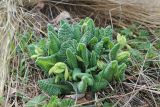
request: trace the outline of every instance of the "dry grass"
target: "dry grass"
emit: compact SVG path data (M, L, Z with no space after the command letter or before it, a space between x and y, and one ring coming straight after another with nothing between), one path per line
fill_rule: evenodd
M1 83L0 84L1 85L0 88L0 96L4 95L3 94L3 90L5 82L7 77L8 71L8 60L10 48L9 50L9 43L12 35L13 37L15 30L15 29L13 25L15 25L16 28L16 24L12 22L14 21L13 20L12 18L13 14L11 13L12 9L13 11L16 10L14 5L9 4L9 2L3 1L1 0L0 2L1 6L0 9L1 7L0 16L1 16L0 21L1 28L0 29L1 34L0 37L0 50L1 48L0 55L0 62L1 66L0 67L1 71L0 80Z
M19 96L16 95L17 92L23 94L28 100L34 96L39 94L39 90L36 81L41 78L42 74L38 73L29 72L28 77L20 77L18 74L19 68L18 69L19 64L18 60L21 58L12 53L10 46L12 40L16 45L18 40L15 36L16 32L23 32L32 29L38 33L40 32L46 34L42 31L46 29L46 23L50 22L54 18L62 11L65 10L69 12L75 20L76 19L83 18L87 16L93 18L96 22L97 26L105 26L111 24L113 28L119 26L117 27L122 27L127 26L132 22L137 22L147 27L151 30L155 28L159 28L160 24L160 19L158 15L153 15L149 13L145 10L140 7L133 4L119 3L111 2L108 0L78 0L72 1L74 0L69 0L69 2L62 2L50 0L43 0L45 4L45 7L39 11L34 11L33 8L37 4L38 0L14 0L16 1L10 0L0 0L0 17L1 15L0 22L0 33L1 31L0 40L1 40L0 45L1 50L0 53L0 70L1 68L0 77L0 96L3 96L4 91L3 90L5 85L5 93L6 99L5 106L11 105L18 106L24 106L25 102L19 100ZM128 77L129 83L125 82L119 85L115 84L108 89L107 88L107 92L111 92L114 91L114 96L109 96L105 94L106 92L96 93L97 99L86 103L98 102L98 103L107 99L110 99L111 102L115 102L117 104L129 107L136 103L138 104L134 106L143 105L150 106L158 106L157 102L155 98L159 96L160 93L157 87L159 87L159 73L157 72L159 68L155 68L143 69L143 65L145 64L146 60L144 60L143 64L136 65L137 73ZM35 68L29 65L26 61L25 67L28 69ZM130 72L135 68L129 67L127 72ZM10 59L16 64L9 65ZM7 69L10 67L15 68L16 73L15 71ZM22 83L26 78L28 79L28 82ZM137 63L133 59L133 63ZM13 71L9 73L8 71ZM158 75L155 77L153 76Z

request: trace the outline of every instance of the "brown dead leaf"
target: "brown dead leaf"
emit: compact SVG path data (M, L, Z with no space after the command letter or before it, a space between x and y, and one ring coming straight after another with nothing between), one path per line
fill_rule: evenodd
M82 98L78 100L77 99L77 104L79 104L89 102L89 100L88 100L84 97Z
M51 21L50 22L54 24L55 25L56 25L62 20L67 19L71 19L71 15L66 11L62 11L56 18Z
M37 5L31 10L33 13L37 13L38 12L42 9L43 9L45 5L43 1L38 1Z

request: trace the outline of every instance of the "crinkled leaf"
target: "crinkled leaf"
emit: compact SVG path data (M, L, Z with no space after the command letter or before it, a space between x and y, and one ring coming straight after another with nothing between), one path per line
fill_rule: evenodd
M122 81L126 78L124 77L125 75L125 71L127 67L128 66L124 63L122 63L122 64L118 66L118 70L114 75L116 80L118 81Z
M61 102L61 107L70 107L74 105L74 100L70 99L63 99Z
M108 36L110 40L112 40L113 30L111 27L112 26L107 26L105 29L105 35L107 38Z
M79 55L80 55L84 62L83 62L87 68L88 64L89 66L89 55L87 54L89 54L85 44L81 43L79 43L78 46L77 50L78 50Z
M90 59L89 57L90 63L89 61L90 67L96 66L97 62L97 56L95 52L93 50L90 55Z
M129 51L124 51L122 52L117 54L116 60L119 62L124 62L128 59L130 55Z
M120 44L118 43L116 44L115 44L113 48L111 50L109 54L110 59L111 61L116 59L118 52L120 48Z
M51 96L51 97L47 105L45 106L48 107L59 107L60 105L60 101L58 97L56 96Z
M94 83L91 89L92 89L93 92L96 92L101 90L102 89L106 88L106 87L108 84L107 80L106 80L99 76L96 76L94 79Z
M66 51L67 61L71 68L77 68L78 66L76 55L71 51L72 50L68 48Z
M37 45L37 46L45 52L47 52L48 49L46 43L47 45L46 39L42 39L44 38L40 39Z
M66 84L67 83L61 82L55 83L54 80L54 78L47 78L49 79L39 80L38 82L40 89L44 91L46 93L51 96L54 95L60 95L62 93L68 93L72 90L73 90L70 85Z
M28 45L29 56L30 55L31 56L36 54L35 51L35 45L33 44L32 44Z
M103 61L102 60L98 60L97 63L98 68L101 70L103 70L106 66L107 64Z
M106 79L108 82L112 81L113 79L114 73L117 72L118 68L118 63L115 59L114 61L112 61L108 64L106 68L100 72L99 73L98 75L102 78Z
M92 38L92 34L89 32L85 32L81 38L80 41L80 43L83 43L87 45Z
M98 38L97 37L93 37L89 42L88 45L89 43L90 48L93 48L96 43L98 42Z
M75 35L74 37L74 32L70 24L66 21L62 20L61 23L60 27L58 31L58 37L61 42L62 43L66 41L67 40L76 39Z
M53 24L50 24L50 22L47 26L47 32L52 32L57 38L58 35L56 31L55 32Z
M44 105L45 101L47 98L46 96L41 94L41 95L35 97L28 101L25 105L25 107L38 107Z
M75 46L77 45L75 40L67 40L67 41L61 44L61 49L60 47L59 55L62 59L66 59L66 50L69 48L74 54L76 51L76 47Z
M82 30L83 34L89 31L92 35L94 32L95 26L94 22L91 18L87 17L86 19L85 17L84 23L82 25Z
M139 36L145 36L143 37L149 36L149 31L146 29L140 29L138 33L139 33Z
M49 31L48 34L48 54L51 55L52 55L58 52L60 48L60 42L58 38L57 38L55 34Z
M74 36L74 38L78 41L79 41L82 35L81 28L82 27L78 24L76 24L72 26L75 38Z
M103 46L104 42L102 41L98 42L94 47L94 49L95 53L99 56L103 50Z

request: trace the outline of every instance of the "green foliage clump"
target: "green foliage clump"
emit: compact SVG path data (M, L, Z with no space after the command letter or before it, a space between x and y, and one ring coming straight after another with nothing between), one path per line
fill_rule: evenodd
M127 67L126 63L130 55L129 51L122 51L126 45L126 40L124 36L118 35L117 42L112 40L112 30L110 26L105 28L101 28L95 27L93 19L87 18L82 20L78 23L70 25L67 21L61 21L59 30L55 31L53 26L50 24L48 24L47 35L48 33L48 38L44 38L35 43L29 44L29 49L31 54L31 58L35 60L36 65L39 67L53 78L42 80L39 81L39 85L41 89L50 95L57 95L61 94L65 92L70 92L74 90L69 84L70 82L74 88L75 86L79 93L83 93L90 89L92 92L96 92L100 90L105 88L110 83L115 81L119 82L125 80L125 71Z
M35 97L30 100L26 103L25 107L72 107L70 106L74 105L74 101L71 99L60 99L56 96L51 96L50 100L48 102L45 100L49 99L44 95L42 94L40 95Z
M74 105L74 101L70 99L64 99L60 100L57 96L52 96L48 103L48 104L43 105L43 107L70 107Z
M132 61L127 64L129 64L133 67L139 66L144 63L144 70L145 69L147 69L151 67L155 67L159 66L159 57L158 59L159 53L159 39L155 39L158 35L159 29L155 30L154 29L155 33L154 35L151 34L153 33L148 31L150 30L142 25L137 24L139 23L133 23L133 24L127 27L128 28L119 29L118 27L117 32L119 32L126 37L127 41L127 46L129 53L130 51L131 60L129 61ZM146 60L145 63L144 62L144 60ZM136 69L132 70L135 71L135 70Z

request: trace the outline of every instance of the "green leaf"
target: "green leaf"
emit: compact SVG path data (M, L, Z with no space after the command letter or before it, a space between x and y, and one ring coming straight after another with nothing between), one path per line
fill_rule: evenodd
M52 96L50 100L49 101L49 102L46 107L69 107L73 105L74 105L74 101L71 99L64 99L60 100L57 96Z
M112 70L114 73L115 74L118 70L118 61L116 60L112 61L111 62L112 66Z
M82 73L80 72L82 71L78 68L74 68L72 76L73 80L75 80L76 82L78 74Z
M41 55L34 54L36 55L32 55L31 58L31 59L35 59Z
M127 37L129 37L133 36L133 32L130 30L132 29L126 28L122 30L121 29L121 33Z
M35 51L35 45L33 44L32 44L28 45L29 56L30 55L31 56L36 54Z
M94 37L95 37L99 40L97 41L101 40L102 37L99 35L99 28L97 26L94 31Z
M82 58L80 56L76 55L77 60L80 62L84 62Z
M114 75L116 80L119 81L123 81L125 78L125 71L127 67L128 66L124 63L122 63L122 64L118 66L118 70Z
M38 82L40 89L44 91L46 93L51 96L52 95L57 95L61 94L61 87L65 87L62 85L55 84L53 79L51 78L48 79L40 80Z
M63 99L61 102L61 107L70 107L74 105L74 100L70 99ZM53 107L53 106L52 105L52 107Z
M93 34L94 32L95 26L94 22L91 18L87 17L88 18L85 18L83 25L82 23L82 28L81 28L83 33L84 35L84 33L89 31L89 32Z
M64 75L65 81L69 78L69 75L68 68L66 66Z
M54 29L54 28L53 24L50 24L50 22L47 26L47 32L51 32L57 37L58 34L57 33Z
M97 68L97 66L95 66L93 67L88 69L84 72L89 73L96 72Z
M20 51L25 52L27 51L27 46L32 36L33 36L32 33L26 32L22 35L17 35L20 37L17 37L21 39L19 39L20 41L17 49L20 49Z
M90 63L89 61L90 67L92 67L97 65L97 57L95 52L93 50L90 55Z
M58 37L61 42L62 43L66 41L67 40L76 39L75 35L74 37L74 32L72 28L68 22L63 20L62 19L60 27L58 31Z
M130 54L128 51L124 51L122 52L117 54L116 60L119 62L124 62L129 58Z
M61 76L63 75L56 75L55 78L55 83L57 83L61 80Z
M106 67L106 63L104 61L100 60L98 60L97 63L98 68L101 70L102 70Z
M103 37L102 39L104 43L102 44L105 46L102 46L106 49L109 49L110 39L107 37Z
M127 43L125 36L121 35L118 33L117 37L117 41L121 46L122 49Z
M116 59L117 55L118 52L120 48L120 44L118 43L116 44L115 44L113 48L111 50L109 54L110 59L111 61Z
M41 48L37 47L35 47L35 53L38 55L43 55L44 53L44 52Z
M92 38L92 34L89 32L85 32L81 38L80 41L80 43L83 43L87 45Z
M77 43L76 40L69 40L65 41L65 42L61 44L61 49L60 47L59 55L63 60L66 59L66 51L68 48L74 53L76 53L76 50L77 46L76 48Z
M37 44L38 47L44 51L44 54L47 53L48 47L47 48L47 43L46 39L42 38L41 38Z
M60 107L60 101L58 97L56 96L52 96L49 101L46 107Z
M74 52L70 51L72 50L68 48L66 51L67 61L71 68L74 69L72 68L77 68L78 66L76 55L72 53Z
M116 73L118 69L118 63L115 59L114 61L111 61L103 71L99 72L98 76L100 76L100 77L105 79L109 82L111 82L113 79L114 73Z
M2 96L0 96L0 106L3 106L5 101L4 97Z
M55 74L59 74L63 72L64 72L67 67L68 66L64 63L62 62L58 62L49 70L49 74L54 73Z
M75 68L73 71L72 76L73 80L77 81L78 79L82 79L83 76L87 76L88 78L92 78L92 75L88 73L82 73L80 69L79 68Z
M102 89L106 88L107 84L108 86L108 81L97 75L96 77L95 75L94 82L94 83L92 87L91 88L93 92L96 92L101 90Z
M47 98L47 97L41 94L41 95L35 97L28 101L25 105L25 107L38 107L44 105Z
M48 73L48 72L50 69L57 61L55 57L56 56L47 56L45 57L38 57L36 61L35 60L36 66L37 64L40 68Z
M142 62L144 58L144 57L140 52L139 50L134 49L130 49L129 51L131 55L131 57L135 58L133 59L139 62Z
M87 90L87 81L83 79L84 80L81 80L78 84L78 88L79 92L83 93L84 92Z
M94 48L95 53L99 56L103 50L103 46L104 42L102 41L101 41L97 43Z
M54 54L58 52L60 47L60 42L58 38L58 35L54 29L53 25L52 24L48 24L47 29L48 33L47 31L48 35L48 54L50 55Z
M112 40L113 30L111 27L112 26L107 26L105 29L105 35L107 38L108 36L110 40Z
M59 82L60 79L63 79L63 76L59 75L62 74L64 71L64 76L65 80L67 80L69 76L68 68L66 64L62 62L58 62L49 70L49 74L50 74L54 73L56 76L57 77L55 81L56 83Z
M98 42L98 38L97 37L93 37L89 42L90 43L88 43L91 48L93 48L96 43Z
M85 44L81 43L79 43L78 46L77 50L78 50L79 55L80 55L84 62L83 63L85 64L86 68L88 67L89 63L89 57L88 59L89 55L87 54L89 54Z
M69 86L71 85L65 84L67 83L61 82L55 83L54 80L54 78L49 78L47 79L39 80L38 82L40 89L44 91L46 93L51 96L54 95L60 95L62 93L68 93L72 91L73 89Z
M94 81L93 80L91 76L85 75L81 78L81 80L85 80L86 81L88 86L92 86Z
M140 29L139 32L139 36L146 36L144 37L149 36L149 34L148 30L144 29Z
M106 49L112 49L114 44L112 42L108 37L103 37L102 39L104 43L104 46L102 46Z
M106 28L100 28L99 30L99 34L100 38L98 39L102 39L104 37L108 37L111 41L112 39L112 30L111 26L107 26Z
M75 37L74 37L78 42L80 39L82 34L81 31L81 26L79 24L75 24L73 25L72 26L73 32Z
M158 50L157 52L154 48L154 46L152 46L152 43L149 49L148 48L147 58L148 58L152 59L153 57L153 59L157 57L158 56L159 56Z
M39 43L34 43L29 45L28 48L29 53L31 57L32 58L36 58L36 56L41 56L46 54L47 53L46 40L45 39L41 39L37 42Z
M48 34L48 54L51 55L52 55L58 52L60 48L60 42L56 35L53 33L49 31Z

